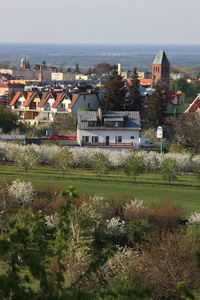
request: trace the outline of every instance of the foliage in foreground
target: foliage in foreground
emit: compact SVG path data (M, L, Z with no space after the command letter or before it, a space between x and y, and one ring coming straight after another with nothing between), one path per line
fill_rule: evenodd
M136 299L144 299L150 296L150 292L148 288L140 289L131 287L128 289L123 289L117 292L110 290L99 291L96 289L88 290L83 288L89 281L92 275L95 276L99 268L103 267L107 260L114 255L115 248L111 247L107 247L103 252L101 251L97 256L84 266L85 268L71 282L66 276L66 274L71 275L68 272L69 264L74 264L74 260L73 251L77 252L79 245L79 234L77 230L75 203L73 199L77 197L74 187L69 187L68 190L61 192L61 196L66 199L65 203L59 209L59 220L56 227L57 227L53 240L49 243L45 225L44 215L39 211L29 217L30 221L30 225L29 229L19 224L6 235L2 235L0 241L0 253L1 257L9 257L10 262L8 271L4 274L0 275L0 290L2 299L96 299L97 293L100 298L109 296L116 298L119 294L123 297L134 297ZM31 282L37 282L37 289L33 288ZM23 276L22 270L27 270ZM29 248L34 246L34 251ZM81 249L85 249L82 244ZM70 260L68 262L68 256L70 256Z

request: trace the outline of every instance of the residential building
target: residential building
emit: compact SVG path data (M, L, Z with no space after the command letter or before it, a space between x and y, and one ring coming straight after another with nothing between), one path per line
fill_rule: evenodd
M24 89L24 85L22 84L13 83L5 82L7 83L3 82L5 83L0 83L0 96L4 96L9 94L13 92L19 91L23 91Z
M175 80L179 79L184 78L184 74L181 72L179 73L170 73L170 79Z
M80 146L94 147L103 148L115 148L119 149L130 148L138 148L139 138L139 132L141 129L139 112L133 111L111 111L103 112L100 107L97 111L82 111L78 110L77 117L77 140Z
M166 103L166 106L167 114L176 114L183 113L185 109L185 94L181 92L178 92L176 93L172 91L165 91L163 92L164 96L163 101L167 102Z
M12 100L10 104L11 109L18 113L19 117L23 119L31 124L37 124L40 122L53 122L58 115L62 115L71 112L75 117L78 109L85 106L85 109L97 110L99 106L99 99L97 93L74 93L58 92L60 93L50 92L29 91L27 92L17 92Z

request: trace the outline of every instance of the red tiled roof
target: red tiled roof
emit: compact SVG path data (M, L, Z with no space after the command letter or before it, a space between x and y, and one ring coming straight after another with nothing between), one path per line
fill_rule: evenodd
M186 111L187 112L195 112L196 109L200 108L200 98L198 95L197 97L192 103Z
M152 84L152 79L146 79L138 78L138 79L140 82L140 84ZM126 81L129 83L131 83L132 78L126 78Z
M173 100L176 96L179 100L184 94L185 93L176 93L172 91L164 91L163 93L166 95L168 100Z
M28 102L29 101L31 96L32 96L34 92L27 92L27 96L25 102L24 101L23 106L26 106Z
M69 106L70 109L73 108L73 107L80 95L81 94L72 94L72 100L70 105Z
M18 99L22 92L17 92L9 105L11 106L15 104L15 103Z
M54 98L55 101L56 99L57 94L55 93L53 93L49 92L46 96L44 100L41 104L40 107L43 107L50 97L51 95L53 99Z
M68 94L64 93L57 93L56 96L56 100L52 106L54 108L56 108L61 101L62 101L67 94L68 97Z

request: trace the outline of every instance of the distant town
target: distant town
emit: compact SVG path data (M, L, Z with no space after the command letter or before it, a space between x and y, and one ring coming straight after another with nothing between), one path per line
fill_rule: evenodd
M200 101L200 74L192 78L170 66L170 62L164 50L159 50L152 62L152 71L141 71L136 68L126 71L121 64L114 65L104 62L98 64L93 68L89 68L84 74L80 72L79 65L71 67L64 71L60 70L56 67L50 66L44 61L40 64L30 65L29 60L22 58L19 69L8 68L0 69L0 101L3 106L8 108L18 116L19 120L27 123L32 126L46 126L48 132L55 134L55 129L52 129L52 124L62 120L65 116L69 115L77 119L77 125L79 121L77 113L81 110L87 111L85 118L85 122L90 115L89 111L97 111L101 107L104 111L108 110L115 111L139 111L137 124L141 124L141 128L137 128L137 138L133 136L126 138L120 135L111 139L113 144L118 144L122 145L120 141L138 148L139 142L139 130L142 128L160 125L164 124L164 118L190 112L194 112L199 109ZM111 105L105 106L105 97L113 72L115 72L123 84L120 88L115 85L115 89L123 90L124 94L121 100L121 105ZM160 123L156 125L155 121L148 125L148 119L151 114L151 100L156 93L156 88L158 84L161 91L160 95L162 104L160 115L162 115L162 120L157 117ZM78 135L77 141L78 145L83 145L86 141L97 146L96 142L100 142L111 145L111 141L108 142L108 135L96 133L89 138L89 133L84 131L83 138L80 138L80 133L76 133L76 127L72 127L73 135ZM136 84L136 92L131 96L139 99L129 101L139 101L137 105L128 106L127 100L131 91L131 85ZM119 99L108 99L107 101L118 103ZM67 134L69 130L65 129L62 133ZM120 123L115 126L126 126ZM133 79L134 71L136 72L136 77ZM134 137L134 144L132 140Z

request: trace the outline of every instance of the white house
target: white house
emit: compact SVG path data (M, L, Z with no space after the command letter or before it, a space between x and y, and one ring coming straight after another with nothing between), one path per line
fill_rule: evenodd
M119 149L128 148L138 148L139 138L139 132L141 129L139 111L113 111L103 112L99 107L98 111L82 111L78 110L77 115L77 140L80 146L94 147L103 148L115 148Z

